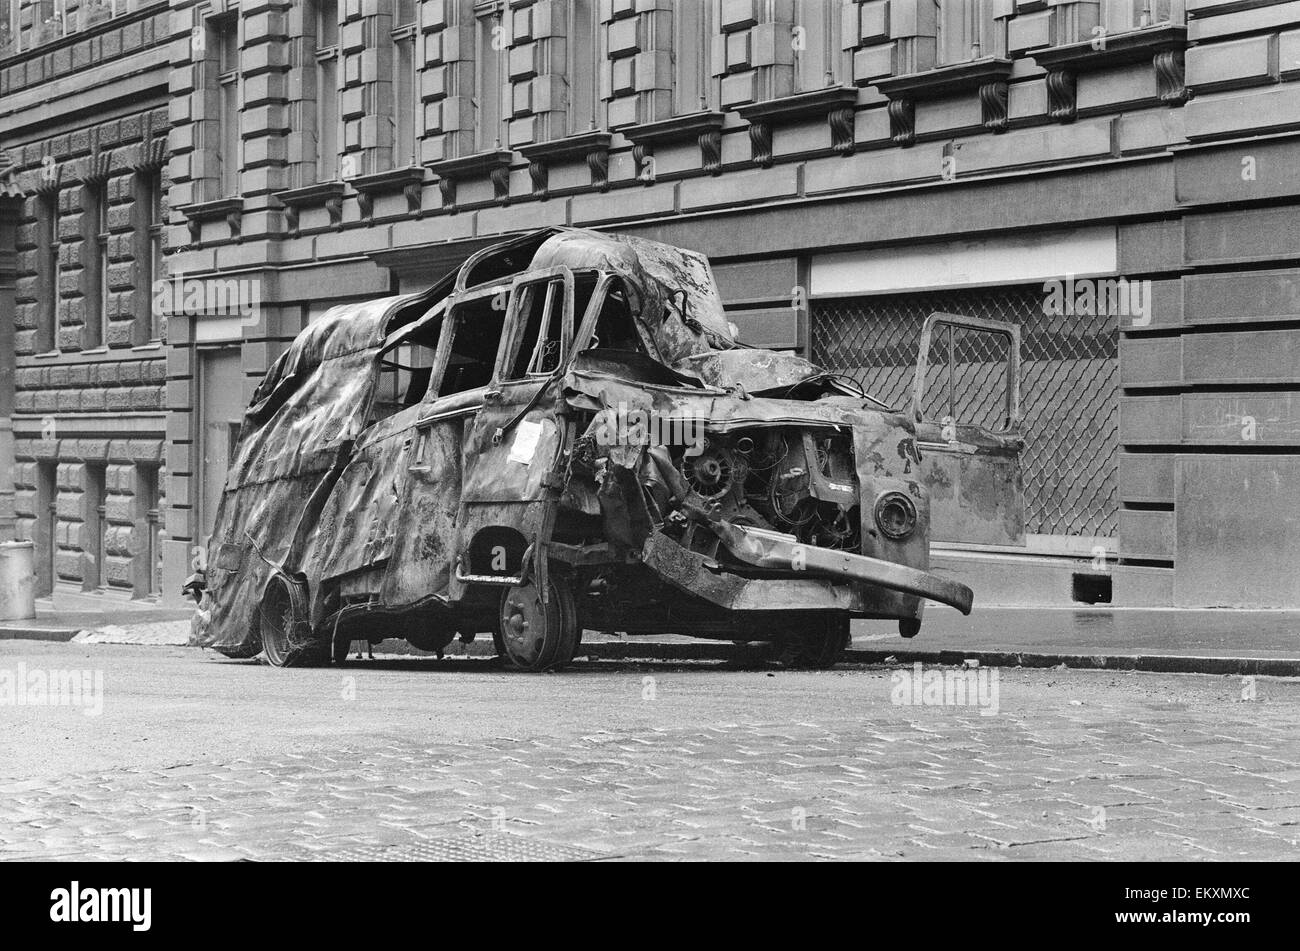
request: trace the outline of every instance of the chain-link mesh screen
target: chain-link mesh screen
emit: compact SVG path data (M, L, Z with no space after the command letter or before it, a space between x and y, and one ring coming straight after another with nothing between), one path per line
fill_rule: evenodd
M872 395L896 407L910 406L922 324L931 313L942 312L1016 323L1021 326L1021 426L1027 445L1022 455L1026 501L1026 531L1036 534L1113 537L1117 534L1118 374L1116 319L1108 316L1045 315L1041 285L1017 287L813 301L811 327L812 360L858 379ZM1004 428L1006 351L997 351L998 336L957 332L950 345L946 328L932 339L924 412L937 420L947 415L997 431Z
M1010 359L1011 337L1007 335L938 323L932 332L927 360L926 384L923 395L922 411L928 418L942 421L946 418L976 425L997 433L1007 432L1010 427L1010 392L1008 367Z

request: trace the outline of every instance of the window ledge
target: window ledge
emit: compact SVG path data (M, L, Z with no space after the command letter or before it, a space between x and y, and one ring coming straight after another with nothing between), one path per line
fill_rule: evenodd
M342 203L346 187L341 181L333 180L276 192L273 196L285 207L286 221L290 233L297 233L299 226L299 215L302 208L323 207L328 211L331 225L336 226L340 225L342 220Z
M422 166L406 166L355 177L349 180L349 184L359 193L359 203L363 217L370 218L372 214L374 196L399 191L403 192L407 200L408 212L417 214L420 210L425 171Z
M1187 40L1187 28L1179 24L1165 23L1121 33L1108 34L1098 38L1034 51L1030 54L1037 64L1047 70L1048 113L1051 118L1063 122L1072 122L1077 115L1075 74L1113 65L1150 62L1155 72L1157 97L1163 103L1173 107L1185 103L1191 95L1185 84L1184 50Z
M848 86L830 86L825 88L796 94L784 97L737 106L734 111L750 122L759 121L789 121L804 117L809 113L824 115L835 109L855 105L857 98L857 90Z
M703 111L621 128L621 133L630 141L637 143L657 144L685 140L707 133L721 130L725 121L725 113L716 111Z
M1013 66L1011 59L999 57L984 57L924 71L876 79L871 83L889 99L887 110L890 123L891 137L895 144L906 147L915 143L915 102L974 91L978 92L981 108L980 126L995 133L1005 132L1008 122L1008 82Z
M509 202L509 172L514 153L508 149L495 149L463 156L439 160L425 165L437 175L444 207L452 211L456 208L457 186L459 181L486 175L492 180L495 200L505 203Z
M797 120L811 115L824 117L830 123L833 150L841 154L852 154L855 144L855 130L854 109L858 94L857 89L849 86L830 86L825 88L735 107L734 111L748 121L753 162L763 167L769 167L773 164L772 131L773 125Z
M1009 58L985 57L980 59L938 67L930 70L882 78L871 82L878 90L892 100L899 99L915 100L936 98L976 89L990 82L1006 82L1012 71L1012 62Z
M529 172L532 180L534 197L545 199L549 193L549 168L552 163L581 158L585 159L590 171L591 185L603 191L608 190L608 152L612 136L608 131L593 130L566 137L521 146L517 149L529 162Z
M231 230L231 237L236 238L240 236L241 221L243 206L243 197L234 196L203 202L199 202L181 206L176 209L186 218L192 242L196 244L200 241L202 222L225 218Z
M652 157L657 144L696 139L700 149L703 170L717 176L721 171L721 136L726 117L725 113L717 111L702 111L622 128L621 134L634 144L633 154L637 177L648 183L654 182Z
M1166 23L1121 33L1105 34L1100 37L1066 45L1035 50L1028 54L1041 66L1050 70L1064 68L1080 71L1152 59L1158 53L1184 49L1187 31L1185 26Z

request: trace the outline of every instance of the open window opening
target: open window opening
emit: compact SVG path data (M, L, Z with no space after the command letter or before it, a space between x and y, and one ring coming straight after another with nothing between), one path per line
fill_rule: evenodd
M380 377L370 415L370 423L378 421L424 401L431 383L442 320L434 319L423 324L401 339L400 343L391 346L380 356Z
M485 386L490 384L507 311L503 304L504 293L483 296L457 305L454 311L453 334L447 366L437 395L443 397Z
M564 332L563 321L563 306L564 284L561 278L525 285L519 289L518 318L524 330L506 364L505 380L521 380L530 376L549 375L559 368L563 357Z
M645 354L646 350L637 328L629 300L629 296L621 280L613 279L607 285L596 320L591 348L596 349L630 351Z

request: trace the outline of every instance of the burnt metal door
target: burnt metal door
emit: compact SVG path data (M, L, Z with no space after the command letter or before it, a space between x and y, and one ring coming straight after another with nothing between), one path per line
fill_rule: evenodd
M1016 324L935 312L923 324L912 401L923 478L930 492L932 541L1004 546L1025 544L1025 506L1020 454L1025 442L1021 434L1020 399L1020 329Z
M555 268L523 274L513 282L507 316L492 383L484 395L482 407L465 429L463 488L457 524L458 552L452 587L453 597L459 597L466 584L518 584L532 569L545 570L541 547L549 537L560 485L557 469L569 437L561 393L563 369L571 353L573 332L573 275L567 268Z

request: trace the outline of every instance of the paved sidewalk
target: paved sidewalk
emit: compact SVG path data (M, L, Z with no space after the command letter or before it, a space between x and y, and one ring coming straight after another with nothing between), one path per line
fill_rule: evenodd
M127 632L139 625L153 625L165 622L183 622L186 629L193 609L162 607L150 601L123 600L113 596L59 590L52 598L37 599L37 618L0 621L0 640L11 639L57 641L71 641L83 632L99 629L112 628ZM142 643L129 637L121 643ZM185 643L186 638L182 638L165 643Z
M853 648L865 658L893 656L900 660L958 661L967 657L1002 665L1094 667L1182 672L1300 675L1300 612L1113 608L1066 609L1046 608L986 608L966 617L946 608L929 609L921 633L911 641L900 640L892 626L879 621L855 624Z

